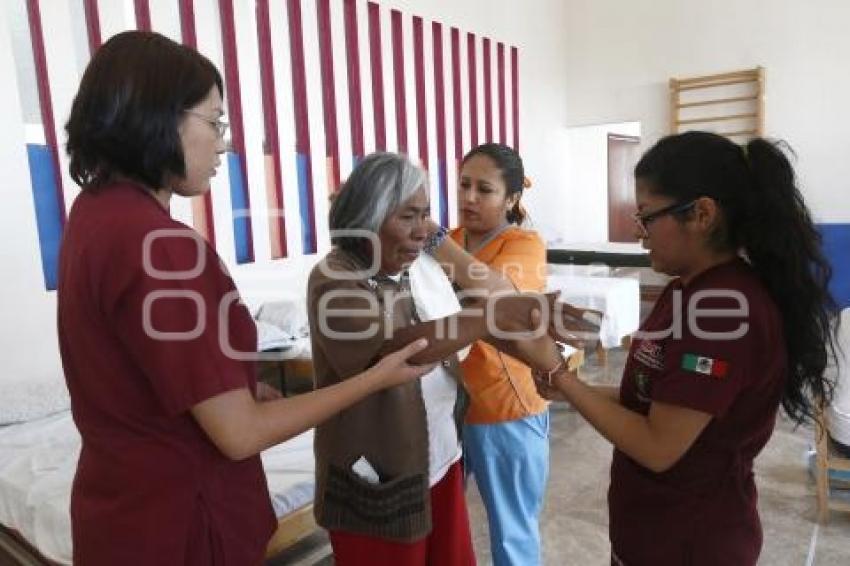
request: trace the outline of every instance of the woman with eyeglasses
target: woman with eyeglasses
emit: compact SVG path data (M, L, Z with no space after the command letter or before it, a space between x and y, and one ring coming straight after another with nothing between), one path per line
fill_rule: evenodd
M813 418L817 402L829 399L833 386L823 374L829 357L834 352L830 313L834 305L826 287L831 271L821 251L820 240L795 181L794 170L779 145L757 138L742 146L712 133L691 132L663 138L643 156L635 168L637 204L636 233L649 253L653 269L674 277L633 339L620 388L592 387L561 367L535 374L541 394L568 400L614 447L609 500L612 565L756 565L762 543L752 462L770 439L780 405L797 424Z
M128 32L114 36L95 53L83 76L67 125L71 177L83 188L72 207L64 231L58 289L58 332L62 361L82 444L71 497L71 520L74 563L86 565L260 565L276 522L259 456L262 450L297 435L375 392L413 382L434 365L412 366L405 360L427 346L427 339L402 347L344 382L291 399L257 401L254 357L257 347L256 327L215 250L192 229L169 217L171 198L205 195L225 150L221 76L212 63L196 51L154 33Z

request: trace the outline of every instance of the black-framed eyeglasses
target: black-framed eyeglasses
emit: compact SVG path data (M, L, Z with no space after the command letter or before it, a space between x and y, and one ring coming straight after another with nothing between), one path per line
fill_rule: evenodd
M649 225L655 220L666 215L681 213L689 210L696 205L696 199L691 201L683 203L675 203L656 211L642 214L637 212L633 215L633 219L643 233L647 233Z
M227 131L229 124L226 122L219 120L215 120L211 119L203 114L190 110L185 110L185 113L190 114L197 117L203 121L211 125L215 130L218 136L223 139Z

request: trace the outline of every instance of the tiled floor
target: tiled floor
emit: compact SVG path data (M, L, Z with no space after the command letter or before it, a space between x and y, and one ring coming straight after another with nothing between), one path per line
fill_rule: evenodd
M609 546L607 534L607 513L605 501L611 452L610 446L574 412L562 405L552 409L551 476L542 521L545 565L609 565ZM759 505L764 531L764 544L760 564L771 566L845 566L850 565L850 514L834 513L828 526L816 527L814 486L808 475L804 456L813 433L808 429L794 429L788 421L781 419L769 443L756 462L756 477L760 495ZM333 564L325 533L318 533L273 564ZM485 514L475 486L471 484L468 493L469 509L478 564L490 564L489 542ZM624 359L624 351L612 351L607 368L599 368L591 357L586 367L587 378L594 381L614 383L618 380Z

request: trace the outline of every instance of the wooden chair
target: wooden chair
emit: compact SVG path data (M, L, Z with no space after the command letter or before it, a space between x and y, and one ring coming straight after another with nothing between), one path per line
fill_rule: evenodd
M850 473L850 458L842 457L830 449L828 437L828 414L821 408L818 413L816 461L815 471L817 495L818 520L822 525L828 522L831 509L847 512L850 512L850 502L830 498L831 492L829 474L830 470L843 471Z
M821 523L828 521L830 508L850 512L850 500L841 501L831 498L830 471L850 473L850 458L844 457L831 449L828 434L830 430L830 414L845 415L848 410L848 397L850 397L850 308L846 308L841 312L838 337L839 359L834 369L837 377L833 409L821 405L818 412L817 448L815 473L817 490L818 518Z

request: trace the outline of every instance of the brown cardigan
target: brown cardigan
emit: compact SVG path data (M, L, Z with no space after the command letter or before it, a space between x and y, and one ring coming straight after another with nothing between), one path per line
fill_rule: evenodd
M405 542L421 539L431 531L428 466L428 432L420 379L372 395L317 426L315 437L316 477L315 513L317 522L326 529L341 530ZM402 291L402 285L388 278L369 278L345 279L333 276L330 270L349 274L366 268L352 255L336 247L311 272L308 285L308 307L314 369L318 388L340 382L373 365L389 330L405 327L418 321L410 295L394 302L389 312L384 308L390 294ZM351 471L351 467L361 456L365 457L379 475L381 482L376 485L370 484ZM460 426L465 397L460 386L455 414L456 424ZM326 316L322 325L320 313L340 309L355 309L362 312ZM457 360L455 355L445 364L456 378L459 374ZM333 333L362 333L356 338L329 335ZM370 297L375 308L369 313Z

